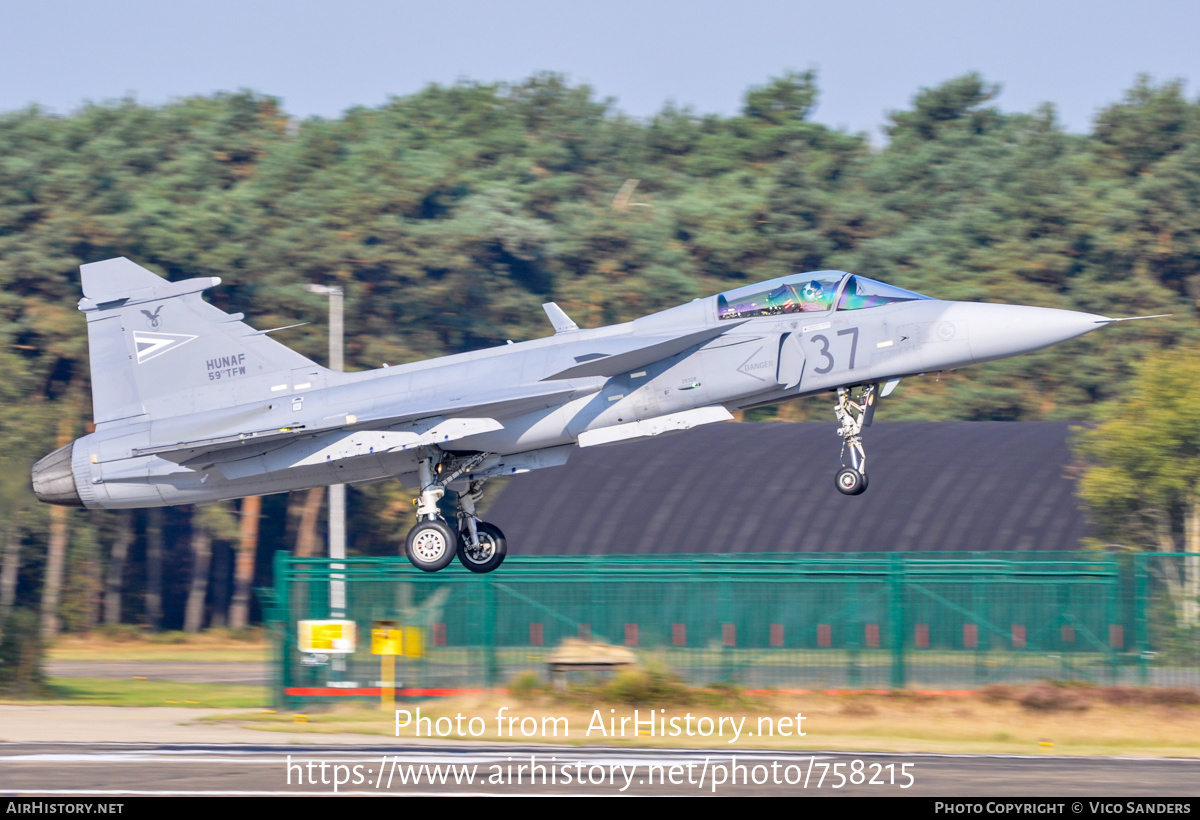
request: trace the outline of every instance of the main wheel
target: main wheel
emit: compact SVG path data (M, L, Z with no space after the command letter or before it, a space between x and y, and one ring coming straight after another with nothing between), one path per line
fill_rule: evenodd
M506 555L506 540L501 530L494 525L486 522L477 522L476 529L479 545L473 549L467 545L467 533L461 533L458 540L457 555L461 564L470 571L478 573L491 572L502 564Z
M855 469L850 467L845 467L838 472L835 480L837 488L841 493L848 495L856 495L862 493L866 488L866 476Z
M453 560L456 539L453 530L441 520L421 521L411 529L407 537L405 551L407 557L414 566L426 572L435 572L444 568Z

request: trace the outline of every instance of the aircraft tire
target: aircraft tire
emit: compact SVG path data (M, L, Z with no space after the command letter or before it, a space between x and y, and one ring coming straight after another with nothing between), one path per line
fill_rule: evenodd
M835 481L838 491L846 495L857 495L862 493L866 488L866 479L865 475L851 467L846 467L838 471Z
M435 572L444 568L453 560L455 553L456 536L451 527L441 520L420 522L411 529L406 540L405 551L407 559L417 568L427 572Z
M466 534L461 533L458 540L457 553L460 563L467 569L476 573L488 573L499 567L505 559L507 547L505 536L499 528L487 522L477 522L476 529L483 551L482 560L472 557L467 549Z

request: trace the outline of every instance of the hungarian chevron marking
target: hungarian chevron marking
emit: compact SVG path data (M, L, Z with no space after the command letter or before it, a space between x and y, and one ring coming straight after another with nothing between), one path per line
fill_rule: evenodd
M197 338L196 335L153 333L134 331L133 336L138 363L140 364L150 360Z

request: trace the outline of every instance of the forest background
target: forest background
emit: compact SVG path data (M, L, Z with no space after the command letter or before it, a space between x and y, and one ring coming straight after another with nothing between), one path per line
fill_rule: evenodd
M225 283L208 298L263 329L311 321L276 338L319 362L326 360L325 300L304 290L306 283L339 284L346 290L346 369L374 368L547 335L541 304L554 299L583 327L623 321L731 288L803 270L844 269L944 299L1019 303L1121 316L1170 313L1169 319L1133 324L1024 356L905 385L880 420L1088 420L1106 422L1079 440L1084 496L1100 543L1158 550L1200 546L1200 421L1197 306L1200 295L1200 101L1188 101L1182 83L1142 79L1098 115L1089 134L1066 133L1049 105L1024 114L1002 113L993 103L999 88L972 74L917 93L908 109L891 113L885 146L810 121L818 91L814 74L791 72L748 91L739 116L703 116L669 106L645 121L629 118L586 88L547 73L517 84L436 86L334 119L293 120L273 98L246 91L145 106L126 99L58 116L33 108L0 116L0 622L15 607L40 610L46 634L119 622L160 629L244 626L259 617L250 589L269 583L270 557L277 548L318 555L323 549L323 489L212 506L115 513L39 506L28 490L33 461L88 430L90 394L85 323L76 310L80 264L123 255L172 279L218 275ZM350 555L396 555L411 521L410 493L391 481L348 493ZM811 399L753 412L747 421L832 419L827 400Z

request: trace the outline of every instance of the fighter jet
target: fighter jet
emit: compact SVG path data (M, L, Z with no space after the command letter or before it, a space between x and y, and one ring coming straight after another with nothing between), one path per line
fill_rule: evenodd
M503 532L475 515L487 479L562 464L578 449L678 431L733 418L731 412L832 391L842 451L835 487L851 497L869 486L863 435L879 403L906 377L939 372L1039 349L1121 320L1061 309L943 301L843 271L817 271L749 285L613 326L582 330L553 302L543 306L555 333L544 338L371 371L346 373L326 369L210 304L200 294L221 282L216 277L170 282L124 258L83 265L81 310L87 319L95 431L41 459L31 473L35 494L44 502L101 510L194 504L329 485L396 479L417 492L416 522L406 538L406 557L421 570L440 571L457 557L468 570L487 573L502 564L508 548ZM448 488L457 494L456 511L443 517L438 505Z

